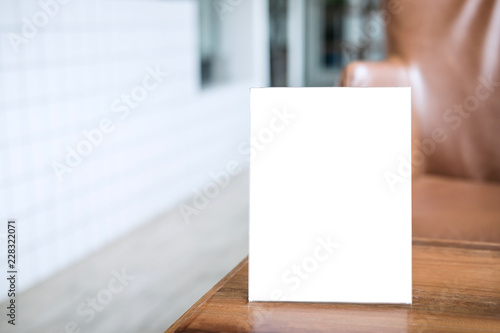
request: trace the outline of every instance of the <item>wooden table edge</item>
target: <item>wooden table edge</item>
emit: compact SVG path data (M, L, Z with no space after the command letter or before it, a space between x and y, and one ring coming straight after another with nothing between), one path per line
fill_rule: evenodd
M452 247L465 248L470 249L489 250L500 251L500 243L486 242L470 241L447 239L434 239L428 238L412 237L412 245L425 245L429 246Z
M174 332L179 328L182 323L186 322L189 317L190 317L207 301L230 279L243 267L247 264L248 260L248 256L247 256L235 267L223 278L193 305L166 330L165 333Z
M184 323L207 301L231 278L248 263L248 256L247 256L223 278L192 306L165 331L165 333L174 332ZM479 242L458 240L436 239L414 237L412 240L412 245L421 245L445 247L453 247L474 249L483 250L491 250L500 251L500 244L498 243Z

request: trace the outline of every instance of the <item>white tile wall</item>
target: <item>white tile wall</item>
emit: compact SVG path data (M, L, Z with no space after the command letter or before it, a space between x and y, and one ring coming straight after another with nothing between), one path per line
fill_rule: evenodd
M29 19L41 10L40 2L53 2L57 0L2 0L0 7L0 216L1 226L8 217L18 218L19 236L18 249L20 268L19 287L22 291L102 246L172 208L208 179L210 170L221 170L230 158L244 161L245 157L238 155L236 146L248 136L248 83L204 92L199 91L199 69L197 33L197 10L195 1L120 1L74 0L60 7L58 13L25 45L20 45L19 52L15 52L8 38L10 32L21 34L24 17ZM60 183L51 166L52 161L63 162L67 145L74 147L83 139L82 131L96 128L103 117L111 118L117 128L70 174L66 174ZM123 121L109 109L113 100L142 82L146 66L158 66L171 75ZM1 250L0 270L5 271L5 251ZM3 278L1 290L6 286Z

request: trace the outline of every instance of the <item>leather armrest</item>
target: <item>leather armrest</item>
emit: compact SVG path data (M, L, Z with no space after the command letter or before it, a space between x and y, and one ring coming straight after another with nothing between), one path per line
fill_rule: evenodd
M384 87L409 86L408 69L407 65L397 58L393 57L385 61L379 62L372 62L358 61L348 64L343 71L341 78L340 86L361 87Z
M356 61L351 63L346 66L342 73L340 81L340 86L347 87L386 87L411 86L408 73L408 67L403 61L396 57L392 57L385 61L379 62ZM419 130L419 123L415 112L412 112L412 152L417 150L417 143L420 139ZM412 178L414 179L423 173L425 167L423 161L418 161L412 160Z

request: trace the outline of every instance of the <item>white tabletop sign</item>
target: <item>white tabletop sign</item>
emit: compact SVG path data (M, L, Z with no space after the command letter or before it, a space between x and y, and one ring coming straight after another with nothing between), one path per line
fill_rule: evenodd
M249 259L249 301L336 302L361 303L412 303L411 164L411 89L404 87L392 88L251 88L250 240Z

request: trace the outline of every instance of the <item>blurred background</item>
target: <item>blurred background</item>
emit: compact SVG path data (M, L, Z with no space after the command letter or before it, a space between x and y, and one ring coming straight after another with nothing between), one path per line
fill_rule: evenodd
M384 24L378 1L364 0L119 0L1 0L0 7L0 180L1 243L6 243L7 219L17 220L17 326L13 328L2 318L0 332L162 332L248 254L248 216L249 88L269 86L336 86L343 66L356 59L382 60L385 56ZM7 305L7 281L0 279L0 309ZM1 244L1 272L7 272L5 244Z

